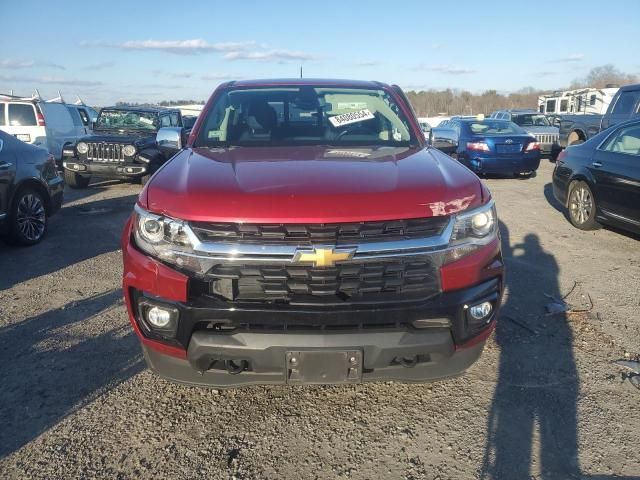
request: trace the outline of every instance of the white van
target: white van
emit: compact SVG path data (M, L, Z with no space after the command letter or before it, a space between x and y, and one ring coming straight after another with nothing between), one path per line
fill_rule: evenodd
M0 129L27 143L44 147L53 155L58 163L62 163L62 151L64 146L75 144L78 139L91 131L90 120L85 124L78 110L79 105L72 105L54 101L44 101L38 98L24 98L0 94ZM88 111L86 116L90 119Z

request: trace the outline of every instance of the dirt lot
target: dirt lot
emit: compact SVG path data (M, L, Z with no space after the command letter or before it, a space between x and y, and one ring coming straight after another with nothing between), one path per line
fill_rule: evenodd
M117 183L98 184L83 192L69 191L63 211L52 220L46 242L29 250L0 246L0 478L461 478L640 478L640 392L622 378L623 370L612 361L640 352L640 241L635 237L606 229L584 233L573 228L557 210L550 191L551 165L545 161L535 179L488 179L498 205L508 274L508 287L499 325L480 361L464 376L428 385L381 384L327 387L258 387L220 391L173 385L152 375L145 367L121 300L119 234L141 187ZM566 296L576 313L545 315L547 303Z

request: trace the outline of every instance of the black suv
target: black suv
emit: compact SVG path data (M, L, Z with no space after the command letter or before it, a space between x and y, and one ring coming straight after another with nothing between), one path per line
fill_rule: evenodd
M167 152L157 146L156 135L159 129L165 127L174 127L182 130L183 124L180 110L150 107L109 107L101 110L94 127L93 135L82 138L73 146L64 148L64 176L66 184L73 188L86 188L92 176L139 181L144 184L150 177L174 152Z

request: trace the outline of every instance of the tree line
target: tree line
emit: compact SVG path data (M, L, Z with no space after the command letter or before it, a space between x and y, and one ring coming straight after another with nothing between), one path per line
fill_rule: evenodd
M500 109L527 108L537 109L538 96L550 93L554 90L543 90L527 87L511 93L500 93L495 90L488 90L478 95L465 90L450 89L440 90L408 91L407 96L418 116L428 117L442 115L466 114L471 115L482 113L487 114ZM632 83L637 83L640 79L635 75L621 72L614 66L609 64L593 68L584 78L578 78L573 81L568 88L560 88L555 90L576 89L589 87L604 88L611 85L619 86Z

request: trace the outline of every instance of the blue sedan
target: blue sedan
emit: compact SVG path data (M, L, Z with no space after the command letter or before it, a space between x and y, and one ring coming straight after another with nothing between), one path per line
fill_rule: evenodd
M479 175L490 174L509 175L532 174L538 169L540 162L540 146L536 139L514 123L506 120L486 119L480 116L477 117L454 117L443 125L433 129L431 135L431 145L457 158L460 162Z

